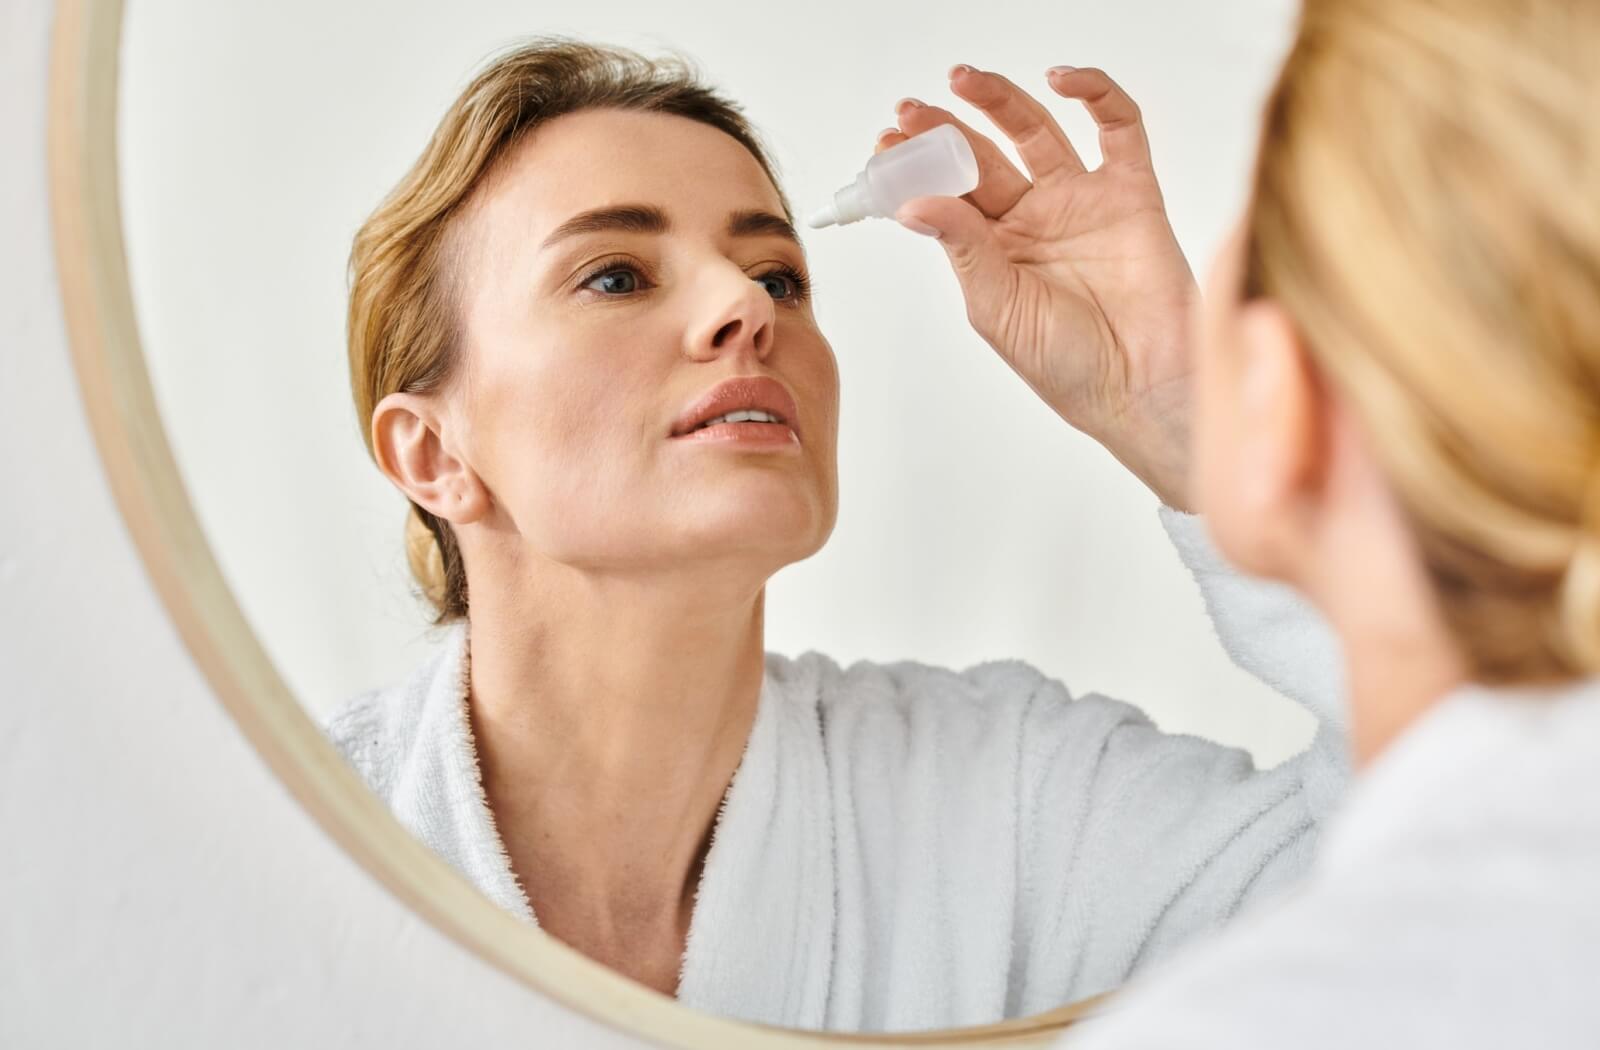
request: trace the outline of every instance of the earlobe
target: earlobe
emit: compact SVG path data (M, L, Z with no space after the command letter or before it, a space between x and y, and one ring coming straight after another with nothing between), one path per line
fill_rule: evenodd
M374 454L380 469L408 498L437 517L455 524L465 524L480 515L477 480L466 463L450 453L441 437L443 422L427 399L408 393L393 393L381 400L373 413L372 432Z

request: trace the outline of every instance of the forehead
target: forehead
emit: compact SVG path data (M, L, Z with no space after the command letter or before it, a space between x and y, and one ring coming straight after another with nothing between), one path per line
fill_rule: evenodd
M579 211L609 204L638 202L656 204L678 222L721 226L728 211L759 207L782 215L782 202L770 179L753 154L734 138L712 126L678 115L605 109L566 114L536 128L505 161L492 186L486 186L486 208L521 212L519 226L527 235L540 236Z

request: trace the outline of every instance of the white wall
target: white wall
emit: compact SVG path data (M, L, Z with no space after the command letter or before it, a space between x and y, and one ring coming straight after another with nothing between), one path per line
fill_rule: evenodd
M533 996L410 915L328 841L269 774L209 693L157 603L115 511L80 408L61 321L49 237L44 143L48 7L42 0L0 0L0 392L0 852L0 1047L16 1050L55 1048L227 1048L579 1046L605 1048L637 1046Z
M404 500L367 460L350 404L343 345L344 263L354 229L420 150L438 117L485 55L530 32L558 32L643 48L684 50L745 107L773 144L790 194L803 215L856 172L902 94L947 103L944 71L957 60L998 69L1042 93L1044 68L1062 62L1105 66L1142 102L1178 236L1200 271L1241 202L1259 105L1285 44L1294 5L1286 0L1072 2L1007 0L1008 26L985 28L970 4L820 0L800 8L732 0L672 5L630 0L542 9L517 0L405 5L386 0L289 0L261 5L146 0L129 8L123 102L125 209L136 296L166 423L218 559L288 682L314 709L405 673L428 643L399 546ZM1267 764L1303 746L1311 720L1227 662L1154 515L1154 498L1098 447L1059 422L970 330L945 256L934 243L882 222L807 233L822 326L838 354L843 384L840 523L823 553L778 575L768 592L768 648L825 651L839 660L911 658L955 666L1006 656L1027 659L1069 685L1139 702L1165 726L1248 746ZM1092 124L1078 105L1055 97L1053 107L1092 164L1098 157Z

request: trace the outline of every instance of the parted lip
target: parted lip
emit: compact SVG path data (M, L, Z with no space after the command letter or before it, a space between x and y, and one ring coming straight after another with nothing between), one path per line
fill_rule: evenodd
M728 379L715 385L679 416L672 429L671 436L676 437L689 433L708 420L739 410L759 410L776 416L794 432L797 438L803 437L798 424L798 410L795 399L781 382L765 376L743 376Z

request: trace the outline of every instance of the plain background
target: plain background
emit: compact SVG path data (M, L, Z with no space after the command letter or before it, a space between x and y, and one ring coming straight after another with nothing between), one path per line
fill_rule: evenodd
M1047 100L1092 166L1099 160L1093 125L1078 103L1051 95L1043 76L1050 64L1101 65L1142 104L1174 225L1198 275L1242 204L1260 105L1291 31L1292 5L1276 0L1200 5L1158 0L960 4L829 2L792 7L720 2L673 5L628 0L551 9L498 0L441 5L369 0L238 5L149 1L128 10L122 115L124 205L134 288L164 419L202 522L245 611L292 688L314 711L407 674L434 642L401 553L405 501L367 458L350 399L344 346L345 262L355 228L419 153L443 111L489 54L531 34L554 33L689 57L746 110L771 145L795 209L804 216L857 172L902 95L951 106L985 129L987 120L948 93L944 71L959 60L1000 71ZM1312 720L1226 661L1193 586L1157 524L1155 498L1099 447L1058 420L971 330L943 250L885 220L804 233L818 294L816 311L842 370L841 516L821 554L779 573L768 588L767 648L792 655L815 648L841 661L915 659L956 668L1003 657L1028 660L1078 693L1093 691L1139 703L1164 727L1246 746L1266 765L1301 749Z

